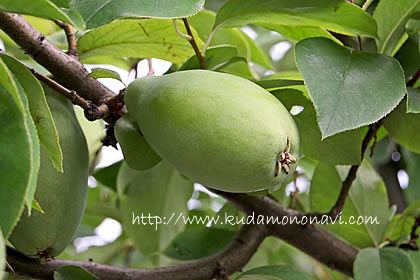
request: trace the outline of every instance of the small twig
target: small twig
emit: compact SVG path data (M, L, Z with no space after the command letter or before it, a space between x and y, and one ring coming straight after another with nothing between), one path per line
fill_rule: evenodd
M206 69L205 61L205 57L203 55L200 51L193 36L190 26L188 22L187 18L183 18L183 21L186 28L187 32L191 38L189 41L193 48L195 52L199 62L201 70L202 69Z
M153 67L152 62L152 58L148 58L147 61L148 59L148 66L149 70L147 74L149 76L153 75L155 73Z
M407 84L407 87L413 87L417 81L420 77L420 68L414 75L411 79Z
M344 181L343 181L339 196L335 204L328 213L321 213L317 212L308 214L309 217L321 217L327 215L334 219L341 215L348 194L353 182L356 178L357 172L360 166L360 164L356 165L352 165L350 169ZM363 140L361 150L361 160L363 160L366 150L370 142L383 122L381 120L376 123L370 125L368 131Z
M27 68L38 80L42 82L55 91L61 94L72 101L72 103L79 106L83 108L85 113L86 118L91 121L98 119L101 119L108 115L109 109L107 105L103 104L99 106L96 105L90 101L83 98L77 94L74 90L70 90L60 84L54 80L38 72L33 68L29 66L17 59L11 56L7 53L1 50L0 49L0 54L5 55L13 59L21 64Z
M78 56L77 47L77 42L72 26L69 24L59 20L54 20L54 21L58 26L64 30L67 38L68 45L68 49L67 54L73 56L77 57Z

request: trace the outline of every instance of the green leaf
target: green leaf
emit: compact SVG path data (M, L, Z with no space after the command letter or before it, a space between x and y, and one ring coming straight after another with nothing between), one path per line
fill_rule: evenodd
M398 50L397 46L401 44L400 41L405 32L405 26L409 18L416 12L420 10L420 0L406 0L402 1L388 0L380 0L374 12L373 16L378 24L378 35L379 39L377 41L378 52L389 55L393 55Z
M138 170L144 170L152 168L162 160L150 146L145 139L135 122L129 114L126 114L118 120L115 126L115 135L117 139L121 146L125 161L129 167Z
M406 113L406 102L402 102L386 119L384 125L390 136L394 138L397 142L409 150L414 151L412 152L420 153L420 141L417 140L420 139L420 114Z
M408 93L407 98L407 113L420 113L420 89L417 89L410 87L406 89Z
M243 31L238 28L226 28L224 29L219 29L213 36L210 46L214 47L228 45L237 48L237 56L243 57L268 69L274 69L269 59L255 41L248 37ZM212 27L216 18L215 12L204 10L195 15L189 19L189 24L196 29L198 34L203 41L207 40L212 30ZM206 52L205 57L209 54Z
M325 0L309 1L301 0L292 2L285 0L272 0L266 1L250 0L245 2L240 0L230 0L220 9L217 15L214 30L222 26L227 27L242 26L249 23L272 23L284 25L321 27L335 32L350 35L359 35L363 36L376 37L376 24L374 19L362 9L343 0Z
M101 182L103 185L108 187L114 191L115 191L116 193L117 189L116 185L118 172L122 164L122 161L119 161L105 168L97 169L93 175L97 181Z
M72 265L67 265L69 266L64 266L60 267L55 271L54 272L54 280L72 280L76 279L81 280L96 280L100 279L98 278L85 269L81 267Z
M364 162L358 171L356 179L353 183L343 209L341 219L334 224L326 225L326 228L341 237L347 240L354 245L360 248L371 246L378 246L384 237L389 218L388 201L385 186L382 180L372 167ZM338 173L335 167L321 162L316 169L312 179L310 191L311 207L311 211L326 212L334 205L340 191L342 181L347 174L348 168L340 168ZM364 223L360 224L355 223L359 217L363 217ZM368 217L372 217L372 221L367 221ZM350 220L352 216L354 220Z
M173 25L172 20L160 19L127 19L123 20L118 20L88 32L79 39L78 44L78 50L81 60L97 56L119 56L141 58L157 58L169 61L175 63L182 63L194 53L193 49L188 41L177 34ZM192 31L194 36L199 47L203 46L202 42L198 37L194 29ZM180 22L176 22L181 32L186 33L184 25Z
M289 111L295 106L299 106L303 107L303 111L298 114L293 116L298 128L301 140L300 145L301 153L305 156L334 165L351 165L360 163L361 159L361 137L360 130L354 130L341 133L325 139L321 141L321 135L316 122L316 116L314 108L311 102L299 91L292 89L286 89L273 92L274 96L278 98Z
M98 68L92 68L90 73L87 76L87 78L91 77L95 79L104 78L111 78L119 81L125 86L126 86L124 82L122 80L118 72L113 70L102 68L96 67Z
M193 183L182 176L166 163L163 161L151 169L144 171L137 171L128 167L124 162L117 177L117 185L118 193L123 194L121 198L121 206L123 225L125 231L131 238L134 242L136 248L145 256L151 259L155 265L159 265L159 257L157 254L168 246L169 242L180 232L186 227L182 219L178 220L179 215L187 216L186 204L192 193ZM149 221L149 214L151 218Z
M255 81L253 82L255 83L269 91L271 91L283 88L300 85L300 86L304 85L303 81L299 80L298 80L278 79L269 77L271 78L265 78L261 80Z
M17 1L11 0L0 0L0 11L8 12L13 13L30 15L43 18L50 19L56 19L61 20L68 23L73 24L72 20L62 11L54 4L48 0L39 0L35 1L31 0L21 0Z
M63 172L63 168L62 164L63 158L56 127L42 87L38 81L26 67L9 56L1 55L1 57L8 67L9 69L19 81L25 91L29 103L29 107L31 115L36 127L38 136L41 143L47 152L51 160L54 167L57 171Z
M57 6L63 8L70 8L69 0L49 0Z
M25 136L16 143L16 145L9 143L9 146L7 141L14 141L14 138L6 140L3 147L12 147L9 151L5 151L5 155L2 159L8 159L3 163L4 167L4 172L2 176L9 176L12 174L19 176L24 180L26 179L26 186L24 190L25 198L25 203L30 214L32 207L32 202L36 188L38 172L40 165L40 149L39 140L34 123L30 115L28 101L24 90L13 74L9 70L1 58L0 60L0 86L4 86L4 94L3 98L7 99L11 95L23 119L23 123L25 130ZM6 238L17 221L15 214L19 214L22 206L18 205L22 189L19 189L20 185L16 190L15 196L15 200L9 201L8 194L3 198L8 200L7 204L12 202L12 206L17 212L4 219L7 226L1 223L0 227L5 231ZM28 160L29 166L24 163L20 173L12 169L18 166L9 166L8 160L11 160L10 157L16 157L13 161L20 160ZM7 131L10 128L14 133L18 133L17 123L12 121L9 125L6 120L3 132L8 136L2 138L9 138ZM18 178L10 178L5 180L3 189L7 192L7 188L15 187L15 184L20 184L24 181L14 181ZM15 156L18 154L16 149L26 149L26 143L29 148L29 159L24 153L21 158ZM19 123L21 118L17 116L17 122ZM9 106L14 107L11 103ZM11 112L12 115L16 112ZM9 117L4 118L9 120ZM22 136L15 135L21 138ZM6 108L4 112L8 110Z
M420 280L420 254L418 251L414 251L408 250L406 251L405 251L409 256L413 264L415 277L413 278L416 280Z
M300 271L289 265L275 265L271 266L265 266L252 269L245 272L240 275L236 280L240 280L244 279L251 280L310 280L310 278L304 273Z
M357 280L373 279L392 280L398 279L399 280L414 280L414 268L411 260L407 253L400 249L396 248L367 248L359 252L354 263L353 272L354 270L354 279Z
M181 260L193 260L213 255L225 248L233 238L236 232L228 230L204 227L192 227L187 229L175 237L164 251L164 254L174 259Z
M403 70L396 59L383 55L352 50L336 44L332 41L324 38L310 38L300 41L296 46L296 62L303 77L316 110L318 122L323 138L333 135L340 132L353 129L376 122L394 109L406 93L405 80Z
M232 57L237 55L237 50L235 47L227 45L219 45L221 46L212 47L207 50L205 57L205 61L206 69L213 70L225 63ZM200 69L200 65L198 59L196 55L188 59L178 70L179 71L194 69Z
M420 170L420 155L418 154L410 153L410 157L409 158L405 156L403 157L408 159L407 160L407 166L406 170L408 174L409 178L409 183L407 187L404 191L404 196L407 202L410 203L416 200L420 200L420 188L418 187L420 184L420 172L417 171Z
M204 4L205 0L180 0L176 1L176 6L173 1L169 0L154 1L142 0L123 1L117 0L72 0L71 3L74 9L78 10L86 23L87 28L94 28L105 24L122 17L127 17L131 16L136 17L167 18L182 18L192 16L201 10Z
M214 69L214 71L216 71L228 73L248 79L253 80L257 78L256 74L250 67L247 58L235 56L230 58L227 62L221 65Z
M330 33L322 28L310 26L301 26L285 25L269 23L258 23L258 25L270 30L277 32L281 35L287 38L292 41L297 42L304 39L312 37L324 37L332 40L341 45L343 44Z
M407 81L413 77L417 71L420 63L420 56L418 40L418 36L410 36L404 44L399 50L396 54L395 57L400 63L404 70L406 79Z
M419 209L420 211L420 200L415 200L417 201L412 202L403 212L396 221L391 229L389 233L389 237L392 237L394 232L395 232L398 227L402 228L402 229L406 228L408 218L411 216L415 216L418 212Z

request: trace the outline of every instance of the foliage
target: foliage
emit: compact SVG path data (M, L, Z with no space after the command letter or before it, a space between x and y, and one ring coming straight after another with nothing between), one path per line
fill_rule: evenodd
M155 64L160 59L172 63L166 73L202 68L203 61L207 70L227 73L245 78L265 89L282 102L295 121L300 135L300 160L296 174L269 194L278 204L304 212L328 212L336 201L351 166L359 168L347 197L339 223L318 226L330 235L360 250L352 266L354 279L420 279L420 253L416 251L419 214L420 122L420 63L419 30L420 0L371 0L363 1L327 0L206 0L159 1L133 0L0 0L0 21L3 12L20 14L60 50L67 51L68 35L52 21L72 27L77 43L76 55L82 64L97 64L90 73L82 73L83 79L113 80L119 87L128 85L139 72L138 66L150 59ZM91 177L85 214L72 241L58 259L86 261L90 258L105 265L144 268L174 265L214 255L238 241L234 237L241 227L240 223L229 224L222 220L231 215L238 222L248 218L236 205L194 183L163 160L148 144L133 119L134 113L88 122L79 108L75 109L88 143ZM57 173L66 168L56 124L45 96L47 85L34 72L52 76L57 74L35 56L28 55L2 29L0 37L4 50L0 54L0 262L0 279L15 279L12 274L3 275L9 236L22 216L44 208L34 199L40 167L40 151L44 149ZM231 279L345 279L349 278L316 260L317 254L307 255L278 238L267 237L240 273L234 274ZM78 244L96 235L95 230L108 217L122 225L122 234L115 240L77 253ZM122 145L123 161L99 168L98 163L104 153L101 140L106 136L132 145ZM64 266L54 272L54 279L97 279L93 274L78 266ZM378 223L351 223L350 218L376 218ZM218 85L197 81L209 90ZM364 143L374 126L372 140ZM400 201L397 212L392 204ZM404 173L410 180L403 184Z

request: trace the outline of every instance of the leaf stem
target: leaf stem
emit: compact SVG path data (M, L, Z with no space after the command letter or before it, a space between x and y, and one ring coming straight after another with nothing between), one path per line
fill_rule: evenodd
M193 48L195 52L199 62L201 70L202 69L206 69L205 60L204 54L201 53L198 47L194 38L189 24L187 18L183 18L183 21L188 34L191 38L189 41Z

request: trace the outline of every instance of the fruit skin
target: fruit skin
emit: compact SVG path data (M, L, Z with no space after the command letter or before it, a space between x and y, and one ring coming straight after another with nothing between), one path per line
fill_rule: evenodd
M80 222L86 205L89 158L86 140L77 120L72 105L68 100L56 93L46 90L47 98L58 132L63 156L63 163L64 173L60 173L53 167L50 158L45 150L41 145L41 164L39 173L35 198L45 213L45 215L33 209L31 216L27 217L27 211L24 211L20 220L8 239L15 247L19 251L30 257L42 256L47 257L54 257L61 253L71 240Z
M147 141L156 153L180 172L194 181L215 189L231 192L250 192L274 188L286 179L287 175L284 169L276 176L278 154L285 150L288 137L291 144L290 154L298 159L299 149L299 137L295 122L285 107L277 99L264 89L245 79L233 75L203 70L192 70L172 73L162 77L150 76L138 79L128 86L125 99L128 110L134 118ZM293 162L288 174L294 173L296 166Z

